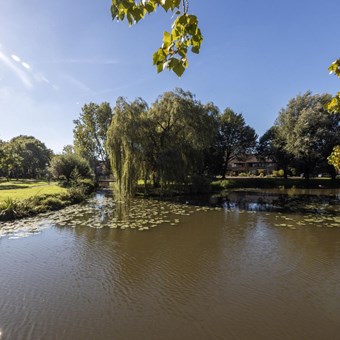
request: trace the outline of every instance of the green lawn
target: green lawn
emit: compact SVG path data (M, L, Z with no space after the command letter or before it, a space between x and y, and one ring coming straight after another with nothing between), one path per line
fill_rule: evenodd
M39 181L23 180L18 181L0 181L0 201L6 200L8 198L19 200L26 199L33 196L40 195L46 195L44 194L51 195L66 192L66 189L59 187L56 183L52 182L49 185L47 182Z

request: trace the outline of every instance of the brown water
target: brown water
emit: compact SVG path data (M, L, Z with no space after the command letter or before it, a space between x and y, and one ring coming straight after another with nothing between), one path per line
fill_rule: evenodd
M340 339L340 230L339 215L318 215L314 222L310 212L285 213L274 211L249 211L227 206L223 209L203 209L199 207L168 205L176 215L166 212L167 203L135 203L136 210L151 209L146 218L153 216L149 231L129 228L139 223L131 220L124 231L117 229L117 216L104 216L105 209L113 206L112 202L98 197L99 201L89 204L97 213L93 213L85 205L76 223L76 209L26 221L18 226L2 224L7 229L0 241L0 339L239 339ZM164 222L154 222L162 214Z

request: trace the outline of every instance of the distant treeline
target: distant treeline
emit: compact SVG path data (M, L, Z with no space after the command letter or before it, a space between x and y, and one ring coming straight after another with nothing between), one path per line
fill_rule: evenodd
M325 106L332 99L329 94L313 95L309 92L291 99L285 108L280 111L274 124L259 140L254 129L245 123L243 115L228 108L222 111L212 103L202 104L192 93L177 89L162 95L150 106L140 97L132 102L120 97L112 108L108 102L99 104L90 103L83 106L79 118L74 121L74 145L65 147L63 154L56 156L34 137L20 136L9 141L0 143L0 176L18 177L36 177L46 172L47 166L55 177L70 179L72 171L77 167L77 176L87 177L99 172L107 171L113 174L116 180L116 193L123 197L133 194L138 180L143 180L144 185L164 188L168 185L176 183L187 183L217 176L225 177L231 160L253 154L260 159L270 159L277 164L277 169L282 169L285 176L289 174L303 174L305 178L318 173L327 173L334 178L336 174L334 167L328 164L328 158L335 146L340 144L340 115L327 112ZM58 161L52 160L54 156L59 157ZM60 163L65 163L66 171ZM60 165L57 172L55 164Z

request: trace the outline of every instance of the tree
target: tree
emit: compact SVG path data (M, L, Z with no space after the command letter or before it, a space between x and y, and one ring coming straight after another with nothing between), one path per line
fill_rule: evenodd
M328 161L330 165L333 165L337 172L340 173L340 145L338 145L334 147L332 154L328 157Z
M220 118L220 126L219 130L220 138L220 145L223 157L222 174L220 175L225 176L230 160L234 157L239 158L249 154L256 145L257 136L254 129L247 125L246 124L243 115L235 113L232 109L228 108L223 112Z
M109 157L106 148L106 144L107 132L113 116L112 110L109 103L105 102L99 105L94 103L85 104L82 109L79 119L74 120L75 127L73 131L74 135L74 146L75 152L88 160L92 167L95 167L98 160L103 161L108 169L110 169Z
M329 164L333 165L338 172L340 171L339 169L340 159L340 151L339 153L340 146L335 146L332 153L328 158ZM340 114L340 92L338 92L336 96L332 98L332 99L327 105L327 110L336 114ZM340 77L340 58L332 63L328 69L332 75L333 72L336 76Z
M144 0L140 1L130 0L112 0L111 10L112 18L123 21L125 19L128 21L130 26L144 18L148 14L155 12L157 8L161 7L167 12L172 11L176 17L172 25L170 32L165 31L163 35L163 41L162 45L153 55L153 64L156 66L158 73L162 71L166 68L175 72L180 77L188 66L187 52L189 48L194 53L199 53L203 38L200 30L198 26L198 20L196 16L188 14L189 6L188 0Z
M156 187L158 184L165 185L171 182L187 182L190 175L203 173L204 167L204 152L211 146L216 127L213 114L215 108L210 104L204 105L196 99L192 93L183 91L182 89L176 89L175 91L167 92L160 96L147 113L148 123L147 139L148 143L147 149L149 152L147 156L149 169L153 176L153 180Z
M108 132L108 139L107 144L110 155L113 174L116 181L115 186L116 198L125 199L134 194L138 179L144 179L145 184L151 180L156 187L166 188L169 184L188 183L193 175L203 173L204 167L204 151L210 147L215 131L214 121L212 114L211 105L204 105L197 101L193 95L180 89L165 93L149 108L145 101L138 99L131 103L122 98L118 100L114 109L114 117Z
M284 170L284 177L287 178L288 167L291 163L292 159L285 149L285 142L283 138L279 135L278 131L278 127L274 125L268 130L265 133L259 140L257 147L257 152L259 158L264 160L269 158L276 162L278 167Z
M72 178L72 174L77 173L80 177L85 178L91 178L93 174L87 160L76 154L72 153L63 154L54 156L51 161L49 169L51 173L55 178L59 179L64 177L68 183Z
M0 163L1 175L5 176L8 179L14 177L19 178L21 175L21 165L22 159L17 152L17 151L14 146L14 145L8 142L3 142L1 146L0 157Z
M317 165L322 165L327 166L327 158L334 146L340 142L339 115L334 115L325 110L325 105L330 101L331 96L327 94L319 95L312 95L309 91L290 100L286 108L281 110L276 123L280 137L285 141L285 149L290 155L303 164L303 173L307 180ZM328 169L331 173L331 168Z
M39 140L32 136L27 136L21 135L11 139L8 143L3 143L2 148L1 166L6 177L36 178L39 176L43 175L53 153Z
M114 115L110 126L108 130L107 139L107 146L110 158L112 172L115 180L114 187L115 195L118 200L124 200L133 195L140 173L142 156L143 152L141 145L141 132L142 116L148 108L147 103L140 98L131 103L120 97L118 99L114 108Z

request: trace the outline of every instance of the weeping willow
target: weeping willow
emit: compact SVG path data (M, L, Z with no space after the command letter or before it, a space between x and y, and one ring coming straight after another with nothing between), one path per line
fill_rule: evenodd
M141 138L141 119L142 113L147 109L147 104L140 99L137 100L132 103L128 103L125 99L119 98L116 105L114 115L107 136L107 147L110 159L111 166L114 178L114 191L116 199L122 201L128 200L135 192L138 179L141 175L142 161L142 154L140 138Z
M153 104L152 108L148 109L147 105L143 100L139 99L131 103L122 98L119 98L113 111L113 118L107 136L107 149L115 182L114 187L115 196L118 201L127 201L136 191L138 179L144 179L145 189L147 193L147 183L153 183L154 188L160 188L160 192L172 188L177 184L186 185L190 182L192 175L201 173L203 166L203 151L208 148L215 133L213 117L209 115L209 108L205 107L194 99L192 95L181 90L166 93Z

